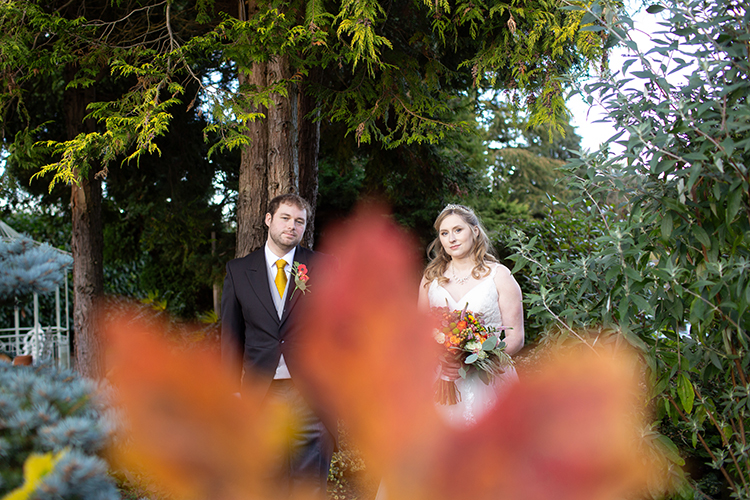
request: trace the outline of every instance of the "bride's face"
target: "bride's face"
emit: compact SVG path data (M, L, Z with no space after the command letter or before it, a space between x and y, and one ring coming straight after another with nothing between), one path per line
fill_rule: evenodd
M451 214L446 217L439 226L439 235L440 241L445 251L451 258L458 259L463 258L468 256L473 248L475 239L475 233L479 231L467 223L459 216L455 214Z

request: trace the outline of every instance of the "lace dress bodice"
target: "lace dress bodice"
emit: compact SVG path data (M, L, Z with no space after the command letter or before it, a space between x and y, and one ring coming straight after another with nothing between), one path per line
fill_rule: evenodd
M467 379L457 379L456 384L461 395L461 401L455 405L437 405L439 413L443 416L447 423L457 427L466 427L472 425L485 413L495 405L501 392L510 384L518 380L515 369L511 367L506 372L495 379L490 385L486 385L477 377L471 377ZM491 273L457 300L435 280L430 283L427 293L430 307L448 307L453 310L461 310L465 307L479 317L487 327L491 326L499 330L502 326L502 317L498 302L499 298L494 279L500 266L493 264ZM504 335L501 330L498 336L502 339Z
M462 310L468 303L468 310L479 316L486 326L498 328L502 326L502 318L498 303L498 294L494 279L499 266L494 266L489 275L462 296L459 300L455 300L447 290L438 284L437 280L432 281L428 290L428 298L430 307L448 307L453 310Z

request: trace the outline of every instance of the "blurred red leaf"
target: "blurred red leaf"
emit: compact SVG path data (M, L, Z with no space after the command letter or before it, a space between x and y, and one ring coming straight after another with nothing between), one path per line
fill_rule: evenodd
M603 500L627 497L643 490L647 473L662 470L663 464L646 460L640 446L641 416L645 399L641 391L639 364L631 353L576 351L521 374L521 383L507 390L496 407L474 426L462 431L446 426L436 412L433 397L439 350L432 338L431 318L415 306L421 265L414 242L378 207L363 208L348 222L330 233L324 250L338 258L337 270L315 276L315 289L305 296L298 319L305 322L302 377L323 406L342 417L354 444L363 452L369 472L386 479L389 500L489 499L522 500L562 499ZM181 498L232 499L275 496L267 464L289 423L283 414L261 414L261 393L240 399L233 397L217 359L197 352L178 352L160 336L160 326L123 316L108 322L111 377L130 427L127 442L115 451L122 463L145 470Z
M369 464L387 479L389 499L490 499L616 499L645 487L645 461L638 448L642 423L638 418L645 400L638 379L639 369L630 353L607 354L585 351L560 357L522 378L522 383L510 388L490 414L466 431L446 427L436 414L433 398L438 353L431 335L431 320L416 308L416 291L419 273L413 243L379 208L361 209L348 223L332 233L325 248L339 258L339 272L319 278L318 287L306 306L308 375L339 412Z
M305 304L304 314L306 342L303 351L307 369L305 377L313 382L343 420L357 445L368 457L368 470L380 472L402 460L408 450L423 452L427 442L442 428L433 407L433 388L437 347L430 334L432 318L416 309L419 266L413 241L391 221L386 212L376 206L361 211L346 223L329 234L323 251L339 258L336 273L316 277L316 288Z
M640 447L644 396L640 390L638 365L632 353L622 350L615 353L600 351L579 350L555 357L537 371L525 374L521 383L510 388L492 411L473 428L449 436L441 454L445 459L464 456L465 460L438 460L434 498L469 498L476 500L495 498L541 500L552 498L560 500L598 500L622 498L644 489L648 467ZM465 477L471 477L472 481L459 481Z
M106 325L108 377L114 388L115 399L125 418L127 433L111 451L116 462L127 469L143 472L155 482L178 498L242 499L251 494L263 498L272 497L267 479L270 475L269 460L283 435L284 416L261 413L262 394L245 394L242 400L231 394L231 385L225 376L216 354L198 349L185 350L165 338L166 325L155 320L147 320L135 311L110 312Z

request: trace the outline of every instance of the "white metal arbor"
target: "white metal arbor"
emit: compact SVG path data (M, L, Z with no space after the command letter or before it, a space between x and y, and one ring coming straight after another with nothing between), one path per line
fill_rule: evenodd
M62 296L60 286L56 287L54 291L55 299L55 312L54 324L43 325L40 315L39 293L33 293L33 304L32 325L22 325L20 308L17 302L14 306L13 326L0 325L0 348L5 351L14 355L31 355L35 363L39 360L47 360L52 359L59 367L70 368L70 344L69 333L70 329L68 287L68 278L66 272ZM21 237L19 233L0 220L0 237L5 241L17 239ZM57 251L66 254L68 253L55 249Z

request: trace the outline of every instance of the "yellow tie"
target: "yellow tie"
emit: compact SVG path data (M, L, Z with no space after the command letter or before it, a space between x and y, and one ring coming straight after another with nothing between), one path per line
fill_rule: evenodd
M280 295L283 299L283 296L287 282L287 277L284 269L287 264L285 260L280 259L276 262L277 270L277 274L275 280L276 287Z

